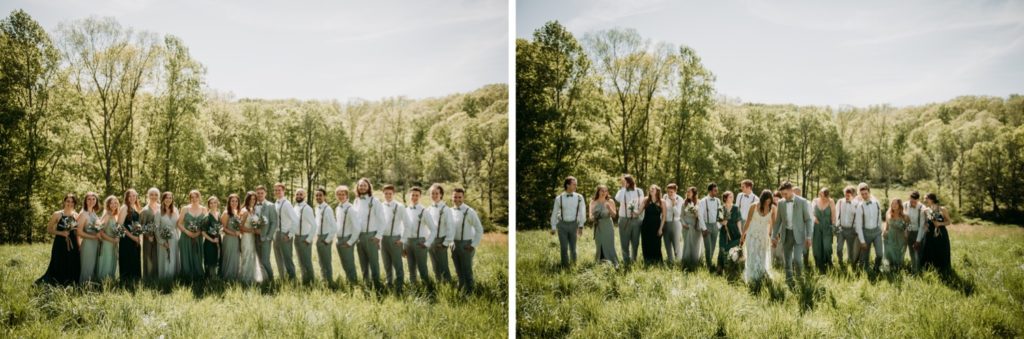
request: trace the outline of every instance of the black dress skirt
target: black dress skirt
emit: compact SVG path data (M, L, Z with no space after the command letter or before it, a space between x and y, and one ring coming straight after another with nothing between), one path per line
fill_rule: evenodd
M71 229L68 237L57 235L54 240L51 250L51 259L45 274L34 282L37 284L50 284L66 286L75 284L79 281L81 263L77 235L75 229ZM69 224L73 221L73 217L62 215L59 220L57 226L58 231L69 231Z
M922 267L933 267L940 271L948 271L951 267L950 242L948 232L946 227L937 227L934 221L943 222L944 218L940 211L933 212L933 221L927 221L927 232L922 243L921 257Z
M658 230L661 225L661 215L662 211L660 207L653 203L649 203L646 207L644 213L644 217L641 228L641 249L645 264L662 263L661 242L661 236L658 235Z
M123 224L125 231L125 235L120 238L118 254L118 262L121 281L134 281L140 279L142 275L141 266L141 246L136 242L127 236L134 224L140 221L140 214L133 209L129 207L129 214Z

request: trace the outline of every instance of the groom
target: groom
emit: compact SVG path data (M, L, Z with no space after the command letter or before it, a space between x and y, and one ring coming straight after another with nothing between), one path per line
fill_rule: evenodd
M259 236L259 246L257 247L259 259L259 263L262 269L266 281L273 281L273 270L271 262L272 241L276 234L279 226L276 211L273 204L266 200L266 190L264 186L260 185L256 187L257 200L255 206L256 214L264 217L267 222L256 232Z
M803 266L803 250L811 246L813 231L812 216L805 199L792 193L793 185L787 180L780 186L779 191L783 198L778 209L778 215L772 228L772 246L777 247L781 241L783 248L783 257L787 284L793 284L793 272L795 268L797 276L801 274Z

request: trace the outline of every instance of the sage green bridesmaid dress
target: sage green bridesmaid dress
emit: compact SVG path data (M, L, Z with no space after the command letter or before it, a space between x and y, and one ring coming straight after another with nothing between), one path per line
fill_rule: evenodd
M182 233L178 243L181 263L181 276L186 279L193 280L201 279L204 275L203 268L203 246L204 238L200 235L193 239L183 232ZM185 213L184 220L184 227L191 232L202 232L203 228L206 224L206 214L198 216L194 216L185 209L181 213ZM189 225L197 225L196 230L189 229Z
M113 243L105 240L101 240L98 260L96 268L96 279L100 281L109 278L114 279L117 267L117 243ZM119 241L119 237L115 233L115 229L118 225L116 219L106 222L101 231L106 237L115 239L115 241Z
M613 265L618 266L618 261L614 246L615 226L611 217L610 212L604 204L598 203L594 205L594 213L597 220L595 230L596 255L598 261L606 260L610 261Z
M81 268L79 280L80 283L95 282L96 268L99 252L100 240L82 237L80 252L80 262ZM87 214L87 224L80 227L80 232L86 233L94 236L98 234L98 231L91 230L90 225L94 225L98 222L98 218L95 212L82 212Z

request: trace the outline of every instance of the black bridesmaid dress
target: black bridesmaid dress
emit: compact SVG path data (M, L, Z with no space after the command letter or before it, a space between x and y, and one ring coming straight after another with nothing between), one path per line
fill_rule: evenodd
M663 259L661 251L661 236L658 235L658 229L660 229L662 209L657 205L649 202L644 211L644 217L641 229L641 249L645 264L650 264L661 263Z
M128 235L134 224L140 222L140 214L132 208L128 208L129 214L125 219L123 225L126 233L120 238L118 254L118 261L120 276L121 280L127 282L135 281L141 279L142 274L141 269L141 246L129 237Z
M948 272L951 268L950 240L946 227L936 227L935 221L941 222L944 221L944 217L940 211L934 211L932 215L934 219L927 222L927 232L922 243L922 267L933 267L942 272Z
M60 235L55 236L51 251L51 259L47 269L43 276L39 278L34 282L37 284L50 284L66 286L77 284L80 274L80 269L81 265L79 248L76 230L70 229L69 236L65 237ZM69 231L69 226L74 222L74 218L63 214L63 212L56 226L57 231Z

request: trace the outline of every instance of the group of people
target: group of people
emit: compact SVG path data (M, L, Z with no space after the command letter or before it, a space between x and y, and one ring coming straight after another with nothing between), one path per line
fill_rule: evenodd
M477 211L464 203L465 189L455 187L450 206L445 203L443 185L435 184L429 188L430 203L424 205L419 202L424 190L418 187L409 189L409 206L395 200L395 186L383 186L383 201L374 196L371 181L364 177L356 183L355 202L349 202L349 188L343 184L335 189L335 206L330 206L325 188L316 188L311 200L304 189L295 189L293 202L287 198L285 184L278 183L273 186L275 201L267 201L265 186L258 186L244 195L230 194L222 211L219 198L212 196L204 201L198 189L189 192L189 203L176 208L173 194L152 188L147 191L147 203L142 206L137 191L130 189L123 194L123 202L113 195L101 200L93 191L86 194L80 211L76 194L70 193L63 198L63 209L53 213L47 229L55 238L47 271L37 282L65 285L94 283L117 277L124 281L175 279L197 280L218 277L222 279L254 283L274 280L272 254L279 277L297 279L295 259L297 255L302 282L315 281L312 253L315 247L321 279L334 284L332 247L336 248L347 281L352 285L358 284L357 257L363 281L372 287L402 292L407 264L411 283L431 284L427 263L429 257L436 281L451 282L448 254L450 250L460 288L468 293L474 288L473 259L484 232ZM381 280L381 265L385 271L386 285Z
M589 203L577 190L577 179L569 175L563 182L564 191L555 197L550 221L552 234L558 234L562 266L567 266L576 261L576 244L588 220L593 222L597 259L618 266L619 258L615 250L615 231L617 227L623 262L627 264L637 261L641 253L645 264L663 263L663 252L669 261L680 261L684 268L691 269L701 264L701 257L709 270L719 272L743 262L743 280L754 281L767 277L773 260L782 261L788 283L810 263L809 255L813 254L815 267L822 273L833 267L833 248L840 266L845 267L843 252L847 251L846 261L854 267L879 271L884 257L893 271L907 268L916 271L929 266L944 272L950 270L949 213L934 193L928 193L922 203L919 192L912 192L906 202L899 198L890 200L887 210L872 194L867 183L845 187L843 199L833 200L828 188L822 188L812 201L804 198L800 189L787 181L781 184L775 192L765 189L758 195L753 193L754 182L743 179L739 195L728 190L720 195L717 184L709 183L705 197L699 197L697 187L689 187L681 197L675 183L668 184L664 193L658 185L651 185L646 193L636 187L635 179L627 174L620 178L620 188L613 198L605 185L598 185ZM908 252L911 260L908 267L905 260ZM876 256L869 261L872 247Z

